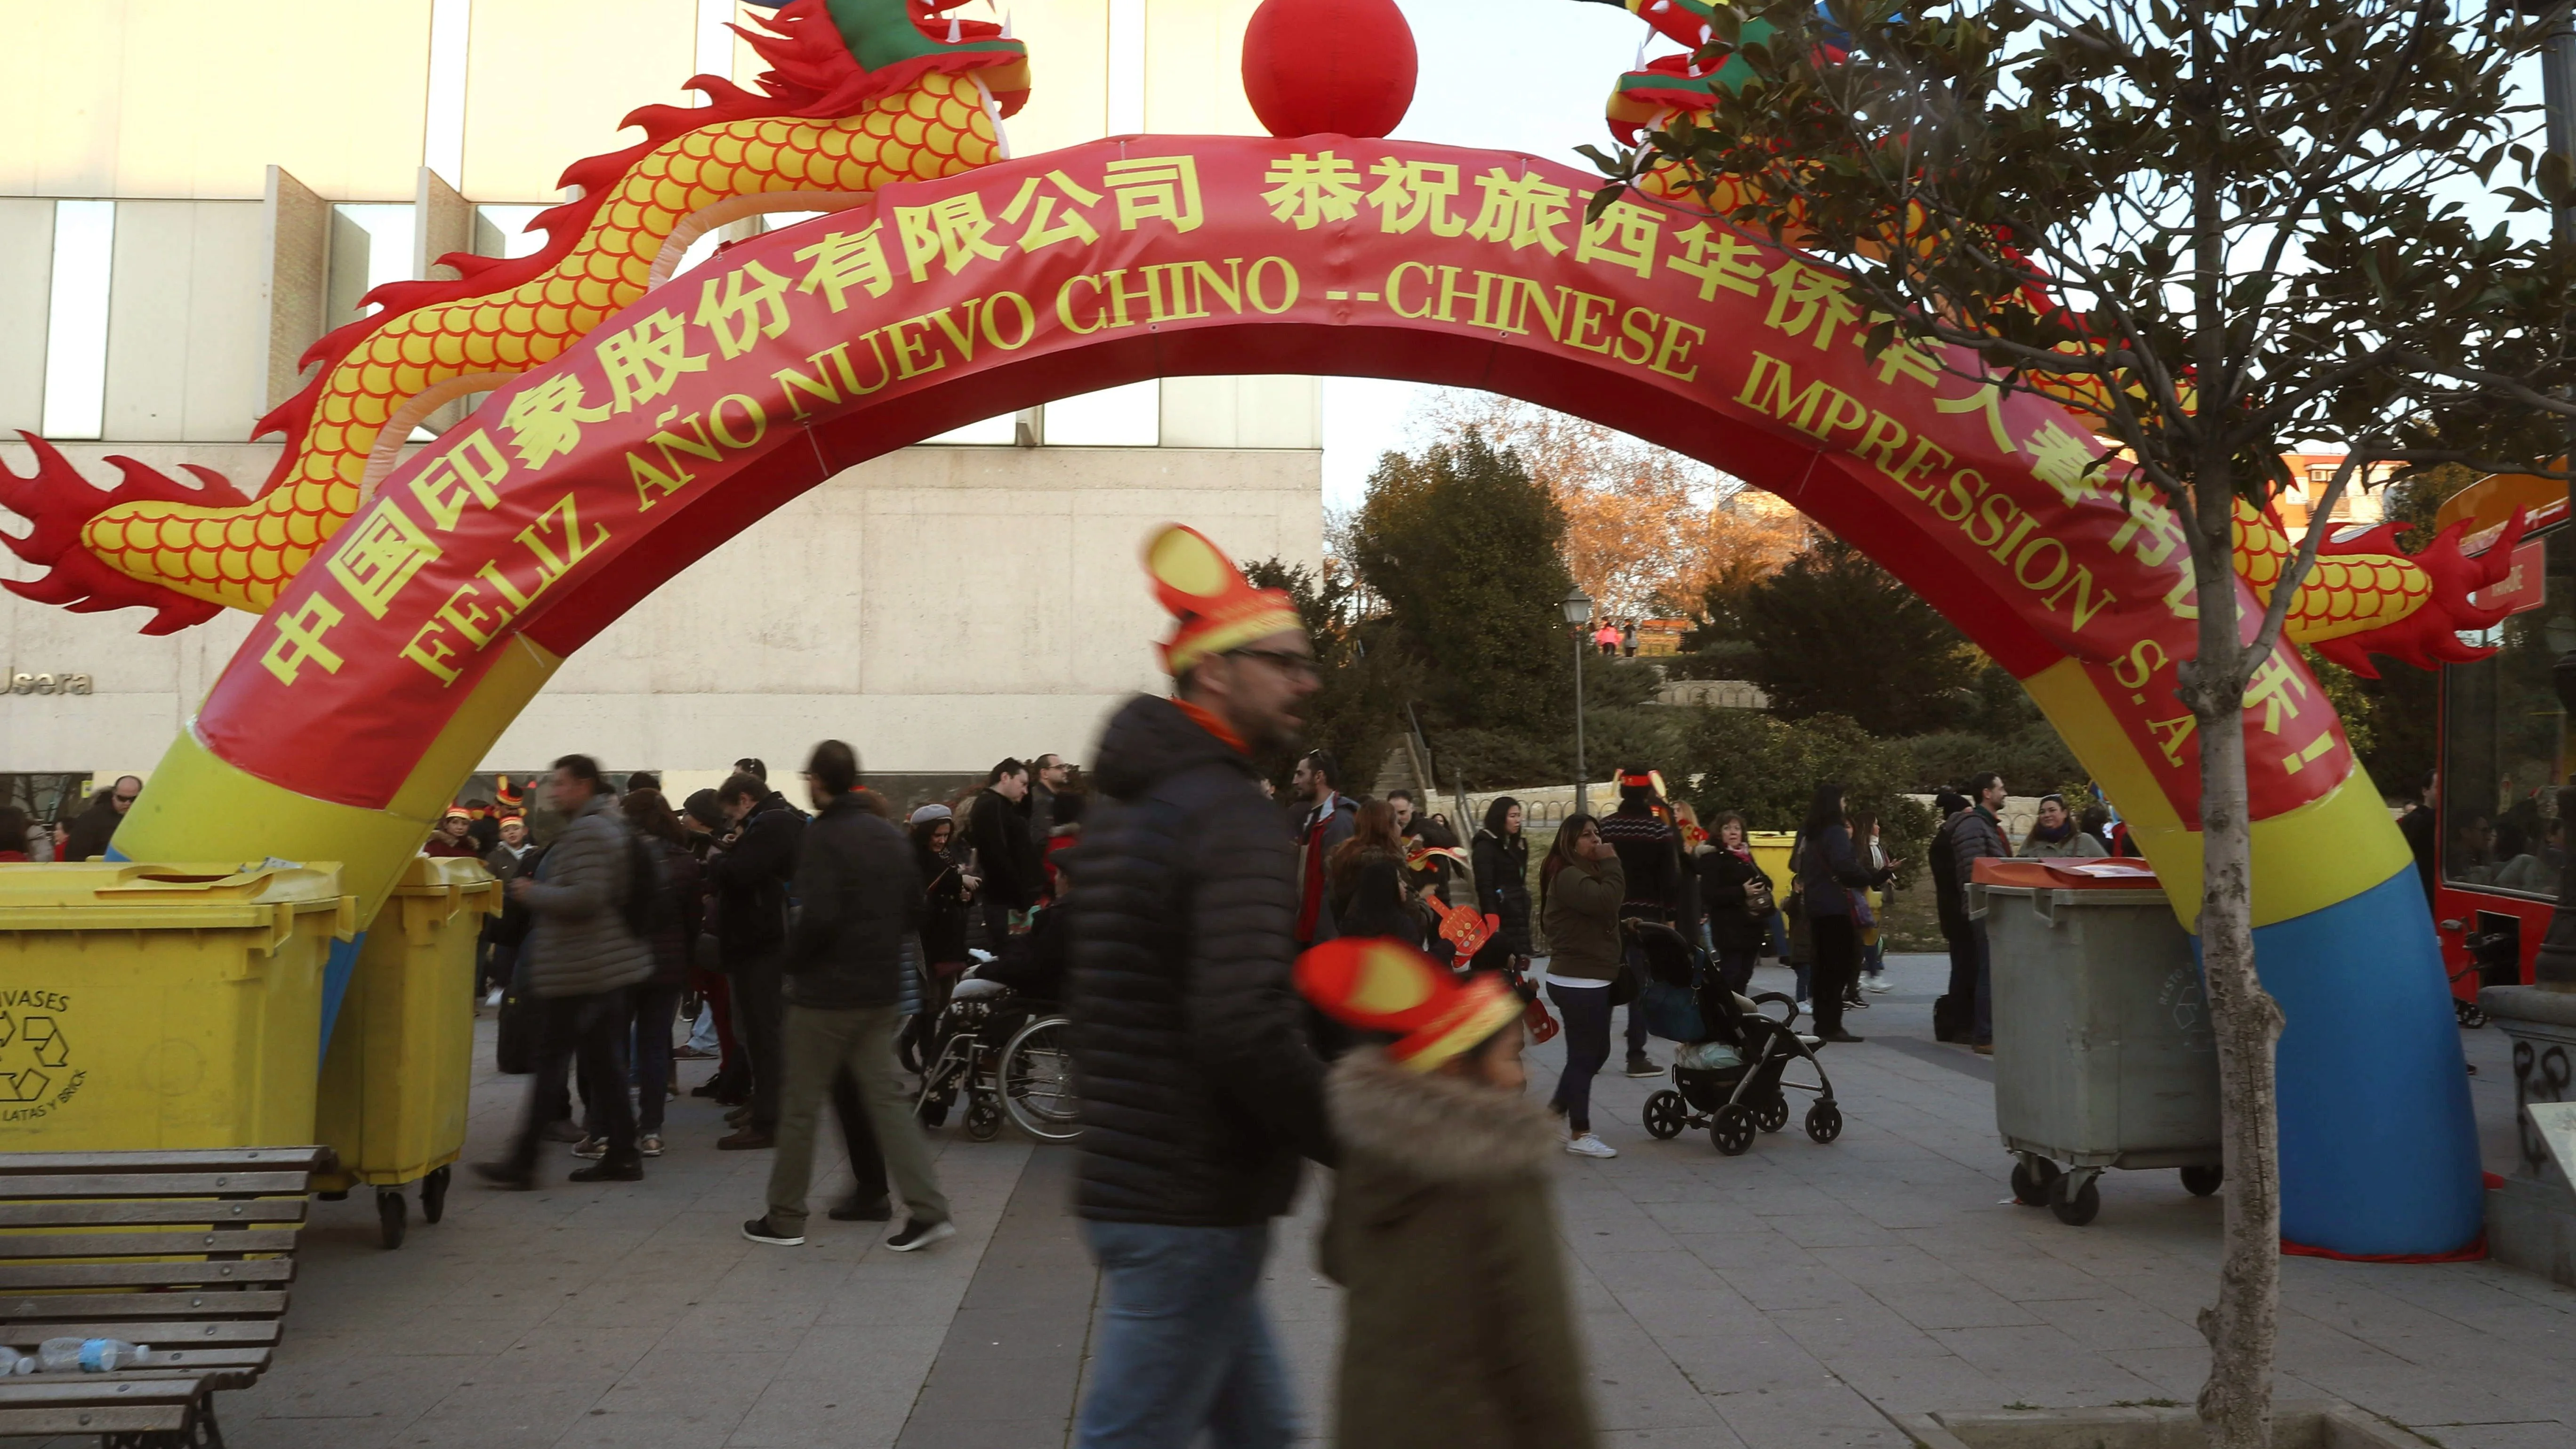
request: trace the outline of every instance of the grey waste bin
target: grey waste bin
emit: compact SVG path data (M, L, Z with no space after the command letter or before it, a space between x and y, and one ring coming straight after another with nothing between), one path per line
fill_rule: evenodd
M2161 890L2083 881L2052 885L1974 882L1970 909L1985 920L1990 944L1997 1125L2005 1147L2019 1158L2011 1182L2018 1201L2049 1205L2061 1220L2080 1227L2099 1211L2097 1176L2103 1169L2179 1168L2185 1189L2206 1196L2221 1183L2217 1059L2202 976L2187 937Z

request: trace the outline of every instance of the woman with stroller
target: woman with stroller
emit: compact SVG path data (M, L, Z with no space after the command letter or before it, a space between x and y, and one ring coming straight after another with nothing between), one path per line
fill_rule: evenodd
M1531 948L1530 933L1531 905L1527 883L1528 847L1521 804L1506 795L1491 802L1472 846L1472 865L1480 912L1497 918L1495 934L1477 954L1471 969L1505 971L1517 979L1527 969Z
M1812 997L1816 1035L1824 1042L1857 1043L1863 1039L1844 1030L1842 1016L1860 968L1860 943L1854 892L1883 886L1895 871L1894 863L1875 870L1860 864L1846 820L1843 788L1830 782L1817 786L1806 821L1791 851L1800 903L1813 946Z
M1730 992L1749 995L1752 975L1768 934L1768 923L1773 907L1770 883L1752 857L1743 816L1731 810L1717 815L1712 845L1693 859L1716 965L1718 981Z
M1578 813L1566 818L1541 872L1541 913L1552 948L1546 987L1565 1023L1566 1059L1550 1109L1566 1117L1569 1153L1601 1160L1619 1155L1592 1133L1588 1107L1592 1081L1609 1057L1613 984L1621 974L1624 956L1618 917L1628 887L1616 848L1602 837L1595 817Z

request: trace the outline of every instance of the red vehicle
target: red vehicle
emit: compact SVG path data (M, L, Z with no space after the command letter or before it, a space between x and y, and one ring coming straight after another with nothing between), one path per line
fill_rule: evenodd
M2533 959L2553 913L2569 841L2557 810L2556 787L2571 779L2566 717L2551 680L2558 659L2576 649L2576 530L2569 530L2566 483L2521 475L2500 475L2482 480L2447 502L2436 520L2441 527L2464 519L2472 530L2464 547L2474 553L2493 541L2497 527L2519 506L2530 524L2506 580L2475 596L2483 604L2510 601L2514 612L2474 641L2497 648L2487 660L2442 668L2435 815L2408 825L2420 853L2431 836L2434 916L2464 1020L2482 1021L2473 1004L2479 985L2530 983ZM2400 792L2416 782L2385 781L2382 788Z

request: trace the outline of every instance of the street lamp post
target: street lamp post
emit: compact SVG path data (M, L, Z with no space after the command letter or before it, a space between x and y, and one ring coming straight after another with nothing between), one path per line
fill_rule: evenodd
M1563 617L1574 630L1576 783L1575 802L1577 813L1588 814L1588 771L1585 760L1584 731L1583 662L1586 643L1583 628L1592 617L1593 601L1577 584L1560 604Z

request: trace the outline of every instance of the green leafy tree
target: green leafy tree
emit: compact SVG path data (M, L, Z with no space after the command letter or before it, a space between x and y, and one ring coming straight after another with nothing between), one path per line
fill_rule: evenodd
M1387 453L1373 474L1349 533L1351 563L1361 583L1384 604L1398 644L1424 666L1424 699L1438 724L1526 733L1556 728L1571 717L1571 655L1558 606L1572 586L1562 555L1566 522L1556 503L1510 450L1496 451L1473 429L1415 454Z
M1645 153L1605 159L1614 178L1597 207L1654 161L1675 161L1706 179L1741 177L1725 221L1838 265L1878 345L1898 335L1962 350L2015 389L2049 373L2090 383L2089 422L2152 502L2171 509L2186 540L2198 603L2197 639L2173 692L2196 718L2204 846L2201 941L2220 1059L2227 1224L2217 1304L2202 1320L2213 1358L2198 1410L2219 1449L2268 1446L2277 1331L2279 1200L2273 1060L2281 1016L2254 973L2243 699L2251 674L2276 651L2285 613L2325 531L2312 529L2247 640L2231 567L2232 511L2239 498L2261 503L2288 482L2279 457L2312 440L2348 453L2313 512L2327 517L2344 489L2382 463L2520 467L2562 451L2575 373L2567 348L2570 259L2546 243L2476 219L2459 197L2489 188L2518 208L2576 200L2568 156L2535 157L2507 77L2567 6L2527 19L2508 9L2398 0L1830 0L1830 20L1806 0L1716 6L1704 58L1734 63L1708 114L1652 134ZM2035 292L2082 311L2033 306Z
M1389 646L1383 621L1362 617L1350 573L1328 562L1322 573L1274 557L1245 565L1245 577L1257 587L1285 589L1294 601L1318 657L1319 687L1305 702L1304 744L1330 749L1350 778L1364 782L1374 776L1403 729L1402 702L1420 689L1420 669L1403 650ZM1293 771L1296 750L1261 762L1265 774L1284 787Z
M1793 722L1748 711L1708 711L1689 733L1683 751L1684 771L1666 778L1694 780L1686 794L1704 821L1727 809L1743 813L1752 829L1794 831L1802 822L1817 785L1830 781L1842 784L1849 809L1875 811L1880 818L1882 844L1891 859L1905 861L1909 872L1919 868L1935 822L1928 808L1906 796L1914 788L1911 753L1900 743L1879 739L1847 717L1825 713Z
M1732 602L1733 628L1751 647L1748 677L1769 695L1773 711L1789 720L1828 712L1850 717L1876 736L1916 734L1960 723L1974 680L1976 655L1959 632L1931 606L1852 545L1830 537L1795 557L1777 572L1756 581Z

